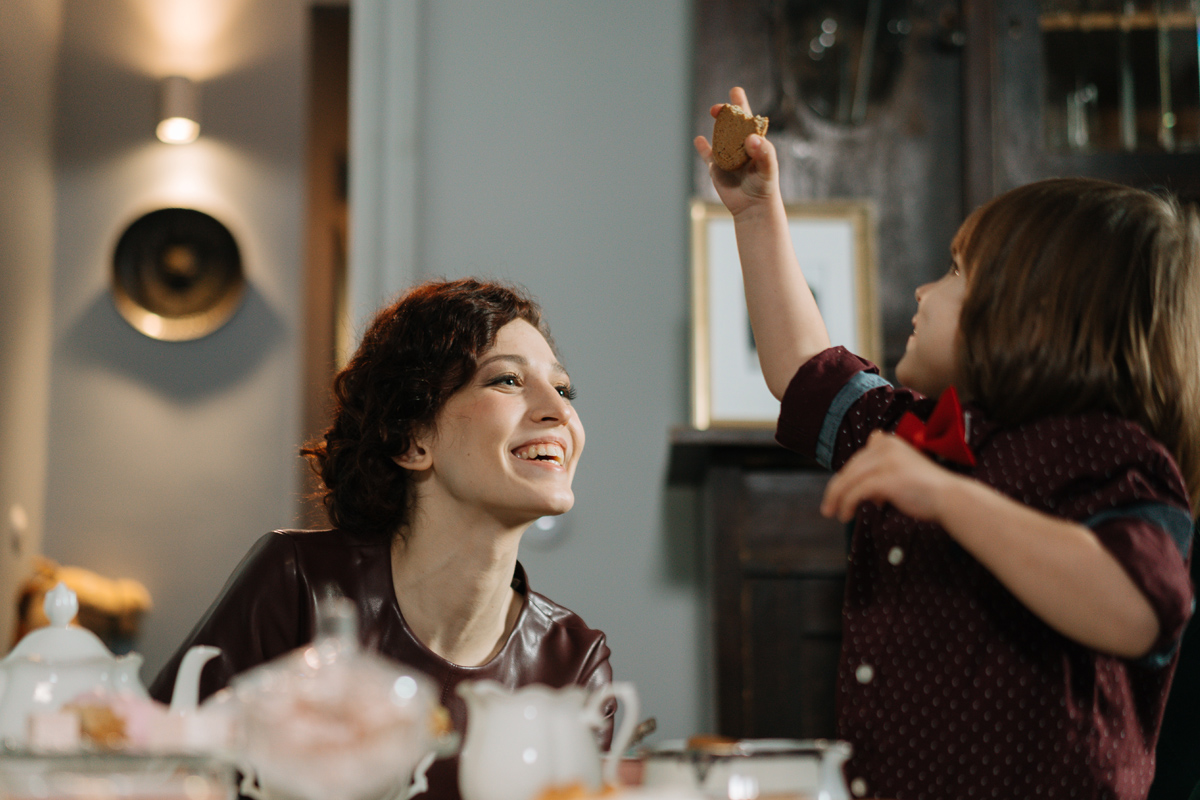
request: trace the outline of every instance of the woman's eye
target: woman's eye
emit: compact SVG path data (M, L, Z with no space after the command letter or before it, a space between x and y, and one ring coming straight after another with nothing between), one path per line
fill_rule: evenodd
M519 379L515 374L507 373L496 376L489 381L489 385L497 386L501 385L514 387L519 385Z
M561 385L557 387L559 395L570 401L576 400L577 395L577 391L573 385Z

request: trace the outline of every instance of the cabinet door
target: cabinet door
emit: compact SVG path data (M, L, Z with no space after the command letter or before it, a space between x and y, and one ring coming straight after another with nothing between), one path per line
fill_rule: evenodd
M977 0L963 4L966 40L964 112L968 211L1007 189L1054 175L1095 177L1143 187L1164 186L1191 200L1200 197L1200 138L1197 132L1198 76L1195 15L1187 4L1141 0L1129 3L1068 3L1049 0Z
M841 611L846 559L846 529L840 524L821 517L817 509L829 474L821 471L764 471L720 467L709 474L707 513L713 529L719 690L718 711L720 734L738 737L818 738L834 736L834 687L841 640Z

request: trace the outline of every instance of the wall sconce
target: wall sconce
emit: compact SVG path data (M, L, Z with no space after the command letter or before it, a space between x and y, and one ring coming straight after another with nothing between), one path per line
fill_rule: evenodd
M164 78L160 86L160 107L159 122L156 129L157 136L163 143L178 144L193 143L200 131L198 93L195 83L183 76L171 76Z

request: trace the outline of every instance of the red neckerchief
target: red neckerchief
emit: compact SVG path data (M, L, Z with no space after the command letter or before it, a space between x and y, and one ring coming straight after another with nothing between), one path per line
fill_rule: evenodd
M975 457L966 443L962 409L955 388L951 386L943 392L927 422L923 422L911 412L905 412L895 430L895 434L908 442L921 451L938 456L948 461L969 466L975 466Z

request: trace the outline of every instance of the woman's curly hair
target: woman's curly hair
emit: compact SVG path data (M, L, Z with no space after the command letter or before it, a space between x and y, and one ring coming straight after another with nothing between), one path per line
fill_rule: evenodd
M430 282L415 287L375 315L356 353L333 381L334 418L323 438L300 449L324 484L322 499L334 526L363 535L389 538L408 522L412 501L411 474L393 460L407 451L417 434L431 429L445 402L474 376L479 357L493 345L499 329L519 318L538 328L554 348L537 304L523 290L501 284L466 279L444 282Z

